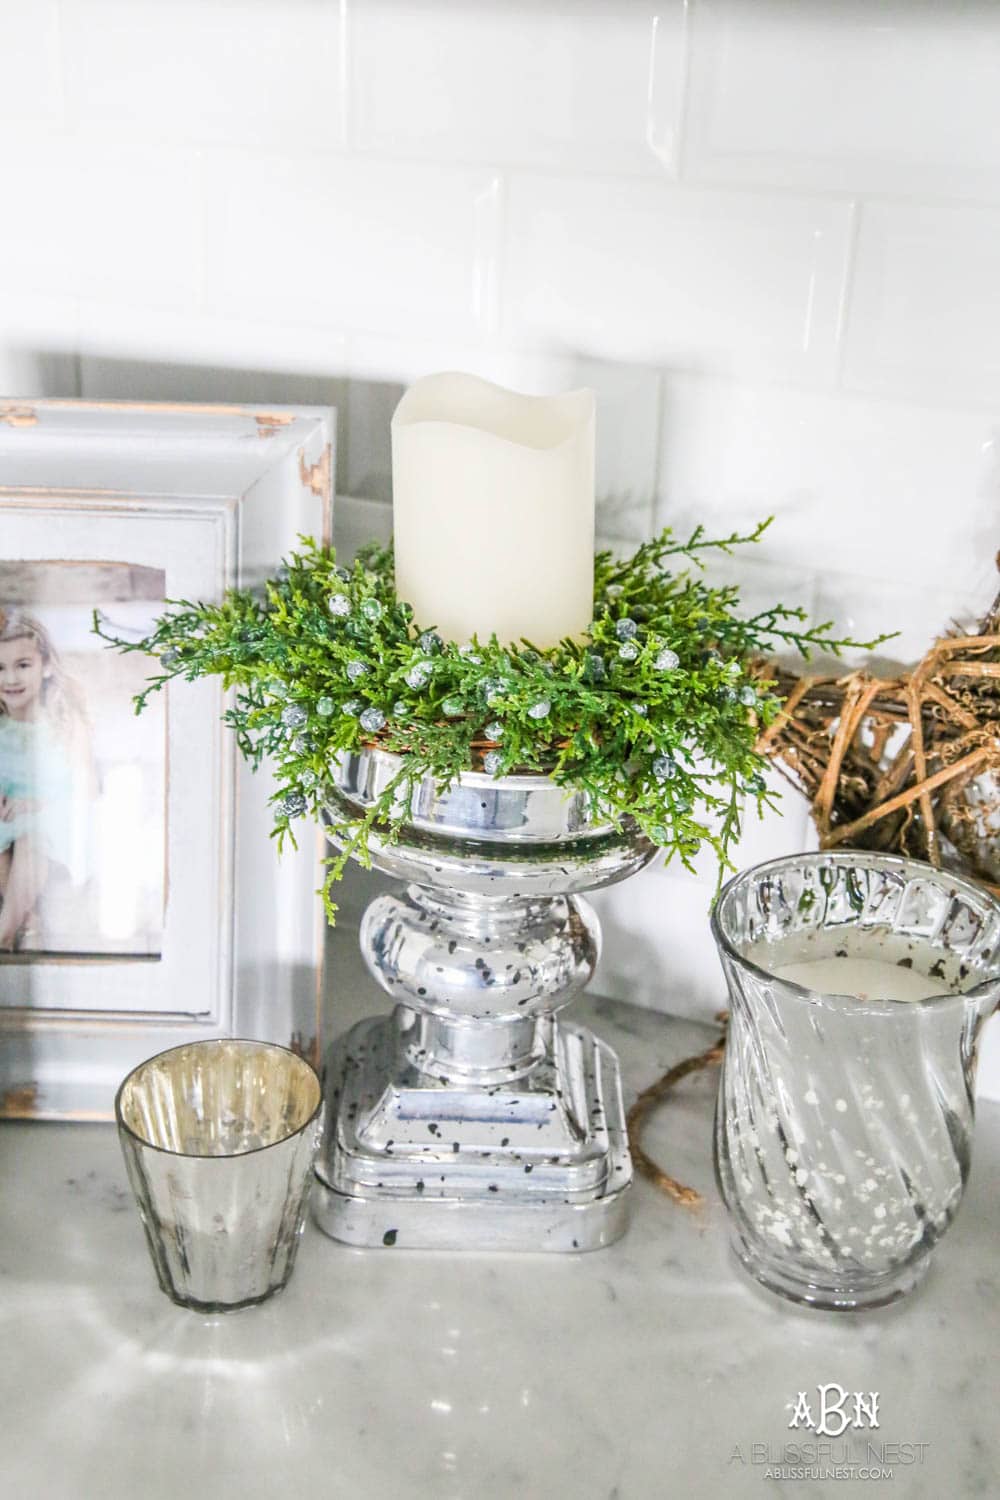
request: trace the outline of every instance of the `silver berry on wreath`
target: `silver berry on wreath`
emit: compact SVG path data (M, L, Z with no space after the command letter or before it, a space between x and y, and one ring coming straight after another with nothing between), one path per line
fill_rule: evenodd
M328 606L330 613L334 616L340 618L348 616L351 611L351 601L348 595L341 593L337 593L330 598Z
M300 704L290 704L283 709L281 716L281 723L287 730L295 730L300 728L308 722L308 712Z
M673 779L677 769L675 760L669 754L663 754L658 756L653 760L652 769L657 780L663 781Z
M485 678L481 685L488 706L493 706L500 702L509 691L510 685L507 681L501 678Z
M373 706L364 710L360 716L360 723L363 729L370 733L378 733L385 725L387 716L378 708Z

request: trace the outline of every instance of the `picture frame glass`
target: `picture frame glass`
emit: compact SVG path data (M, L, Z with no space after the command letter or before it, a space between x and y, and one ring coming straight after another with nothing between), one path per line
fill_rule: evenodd
M167 865L166 704L157 694L143 715L135 715L133 698L146 684L150 664L139 655L113 655L94 631L95 612L121 638L141 639L165 607L165 569L118 561L0 560L0 952L29 961L55 956L113 956L157 962L162 954Z

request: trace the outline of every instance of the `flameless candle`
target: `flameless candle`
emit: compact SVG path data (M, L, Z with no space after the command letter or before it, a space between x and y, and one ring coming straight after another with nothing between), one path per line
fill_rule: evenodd
M465 642L475 634L484 642L494 633L505 644L527 639L542 649L585 631L592 617L594 532L594 397L587 389L547 398L523 396L467 374L439 374L417 381L401 399L392 422L395 568L397 594L413 606L418 623L436 628L445 638Z
M789 964L773 970L777 978L791 981L816 993L852 996L862 1000L912 1001L950 993L940 982L929 978L914 969L883 960L862 959L844 956L819 959Z

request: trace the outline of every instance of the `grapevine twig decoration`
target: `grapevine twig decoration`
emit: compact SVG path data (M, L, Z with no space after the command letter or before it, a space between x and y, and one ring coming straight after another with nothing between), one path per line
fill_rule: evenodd
M772 757L810 799L822 848L849 846L902 853L941 866L956 866L996 891L1000 877L1000 598L996 597L975 633L946 635L936 640L914 669L888 680L857 671L841 677L798 677L776 669L772 674L785 705L758 736L757 750Z

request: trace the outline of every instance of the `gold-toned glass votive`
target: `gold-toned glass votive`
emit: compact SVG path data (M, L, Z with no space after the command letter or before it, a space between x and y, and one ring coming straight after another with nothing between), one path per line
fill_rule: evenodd
M134 1191L160 1286L176 1303L205 1313L231 1310L263 1301L286 1284L292 1271L304 1221L312 1164L321 1132L321 1086L314 1069L302 1058L281 1046L249 1040L220 1039L195 1042L170 1049L143 1062L125 1078L116 1096L115 1111L128 1177Z

